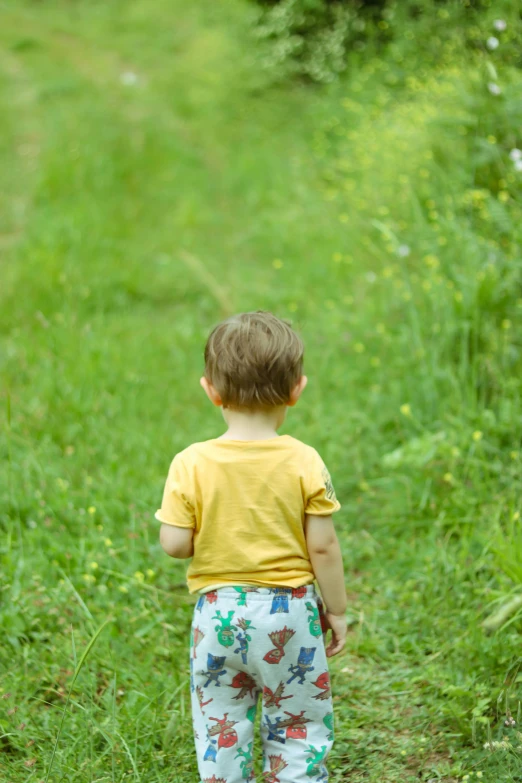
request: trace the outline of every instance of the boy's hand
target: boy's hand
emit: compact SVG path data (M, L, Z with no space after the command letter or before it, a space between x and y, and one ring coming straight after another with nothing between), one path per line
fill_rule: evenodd
M331 639L326 649L327 657L332 657L341 652L345 646L347 633L347 623L346 614L338 615L332 614L327 612L325 615L328 629L331 629L332 633Z

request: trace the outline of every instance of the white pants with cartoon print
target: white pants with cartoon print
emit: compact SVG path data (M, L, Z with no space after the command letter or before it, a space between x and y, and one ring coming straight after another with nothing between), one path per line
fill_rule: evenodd
M323 637L321 603L313 586L295 588L226 587L201 595L196 606L192 625L190 650L192 709L199 774L203 783L241 783L254 781L252 764L254 723L259 697L262 705L261 734L263 746L263 783L323 783L329 779L325 762L333 742L333 715L329 676Z

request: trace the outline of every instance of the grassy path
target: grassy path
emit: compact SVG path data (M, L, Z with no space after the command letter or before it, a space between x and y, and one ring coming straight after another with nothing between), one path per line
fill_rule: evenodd
M288 429L323 452L344 505L339 522L352 601L350 644L345 656L333 662L338 737L332 762L332 781L454 781L477 770L491 782L520 780L517 757L487 757L479 749L490 731L501 738L506 686L512 708L520 697L517 625L502 636L485 637L479 623L491 602L501 596L486 521L516 511L520 486L518 392L514 385L507 413L487 390L487 367L469 353L487 255L502 249L497 226L486 232L462 195L475 188L475 172L461 163L473 111L460 100L479 80L445 63L397 87L389 74L397 66L375 56L354 63L346 82L326 89L263 87L248 40L250 9L240 2L72 3L55 0L41 4L3 3L0 107L5 118L0 153L3 200L0 246L5 256L1 316L8 466L0 575L4 635L0 656L0 743L8 778L14 782L45 780L66 697L82 652L101 624L110 619L77 675L49 780L195 782L185 649L191 610L181 566L165 561L152 519L170 457L189 442L214 436L219 423L198 392L202 345L209 327L225 313L262 307L292 318L305 335L310 380L305 399L288 420ZM507 330L497 382L506 386L515 372ZM499 320L515 317L499 309Z

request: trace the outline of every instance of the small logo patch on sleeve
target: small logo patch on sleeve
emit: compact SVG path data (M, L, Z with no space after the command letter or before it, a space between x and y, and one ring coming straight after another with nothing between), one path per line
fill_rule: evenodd
M327 466L323 466L322 472L322 476L325 484L326 492L326 497L330 500L336 502L336 497L335 492L330 475L326 467Z

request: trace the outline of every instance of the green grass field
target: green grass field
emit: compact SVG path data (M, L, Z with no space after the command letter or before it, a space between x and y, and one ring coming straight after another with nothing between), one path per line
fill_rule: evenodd
M235 311L266 308L292 320L305 339L308 389L283 429L319 449L332 474L343 509L337 517L350 599L348 647L332 664L337 737L331 761L331 782L522 781L522 734L503 728L507 710L519 722L522 693L522 609L511 602L522 595L521 464L522 177L514 150L522 148L522 74L515 57L521 34L516 4L502 1L483 11L470 26L474 47L464 46L464 31L448 22L460 3L426 4L433 20L412 22L390 45L351 55L345 78L328 86L269 82L260 71L251 34L254 7L244 1L112 0L9 0L0 4L0 194L2 415L4 421L0 558L0 780L5 783L49 781L165 783L198 783L192 744L188 674L188 637L193 603L184 586L184 564L168 559L159 548L156 511L170 460L179 449L222 432L222 423L199 389L204 341L215 321ZM488 634L481 623L501 610L505 613ZM494 33L501 43L493 52L483 43ZM497 18L507 20L506 31L493 33Z

